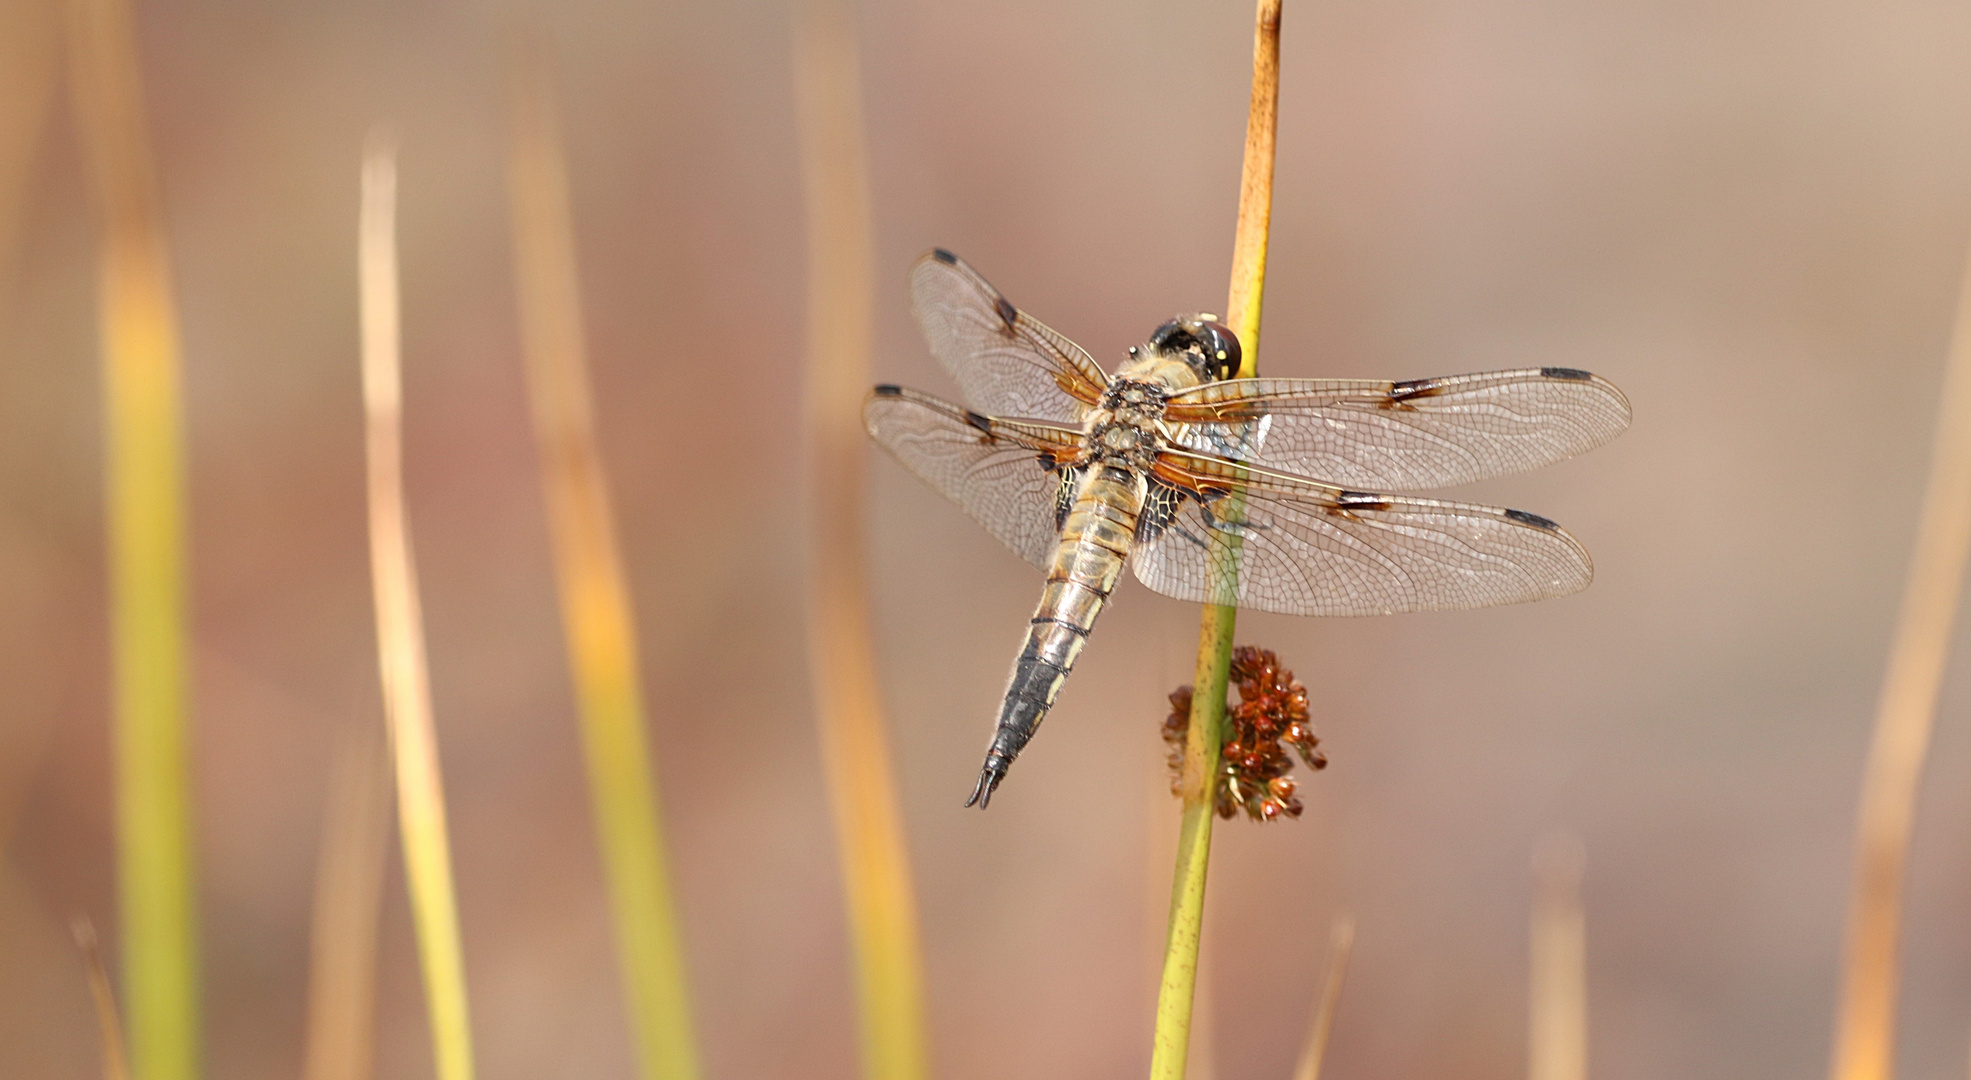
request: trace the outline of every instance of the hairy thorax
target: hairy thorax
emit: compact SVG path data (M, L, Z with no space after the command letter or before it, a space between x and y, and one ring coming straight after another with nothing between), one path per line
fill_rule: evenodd
M1086 414L1085 427L1089 456L1147 472L1154 458L1167 397L1200 382L1195 373L1183 362L1148 356L1126 366L1109 385L1097 407Z

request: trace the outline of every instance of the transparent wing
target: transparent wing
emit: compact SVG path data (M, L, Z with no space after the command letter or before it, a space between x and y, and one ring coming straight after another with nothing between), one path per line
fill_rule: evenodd
M1160 455L1152 501L1162 531L1136 547L1131 560L1136 575L1148 588L1178 599L1302 615L1369 615L1408 611L1474 608L1557 597L1585 589L1593 575L1588 553L1550 520L1520 511L1410 497L1351 491L1217 458L1169 452ZM1222 584L1236 566L1236 589Z
M1448 486L1540 467L1599 446L1619 434L1630 421L1630 405L1617 387L1583 370L1547 367L1392 382L1356 380L1250 379L1210 383L1171 397L1165 416L1173 441L1190 449L1250 462L1352 488L1418 490Z
M895 386L877 386L865 400L864 424L872 438L908 469L959 506L1023 559L1043 569L1049 564L1058 538L1057 499L1060 488L1060 467L1078 456L1082 439L1080 430L1043 423L987 417L931 396Z
M1109 379L1082 348L1014 307L982 277L951 253L938 248L922 256L912 268L909 280L913 307L932 352L959 383L965 400L975 409L997 415L1043 420L1079 426L1083 410L1098 400Z

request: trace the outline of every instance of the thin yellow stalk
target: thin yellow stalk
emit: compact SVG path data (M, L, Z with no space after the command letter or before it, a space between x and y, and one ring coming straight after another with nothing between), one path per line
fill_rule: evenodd
M1294 1075L1294 1080L1319 1080L1354 941L1355 926L1352 916L1344 913L1336 916L1332 925L1329 961L1322 995L1317 1003L1310 1027L1309 1035Z
M865 450L859 407L870 380L872 242L857 53L852 12L845 0L811 0L799 9L794 49L795 89L807 216L809 365L805 395L808 436L811 548L807 605L809 654L818 728L843 878L856 976L864 1075L871 1080L920 1080L929 1073L916 907L876 672L864 569L863 522Z
M1580 894L1583 854L1578 840L1569 836L1555 836L1543 841L1534 858L1536 885L1530 935L1528 1080L1585 1080L1587 1073L1587 1032L1585 920Z
M1916 802L1971 543L1971 268L1966 269L1942 389L1929 478L1901 608L1878 703L1862 792L1841 995L1831 1073L1834 1080L1887 1080L1892 1075L1901 896Z
M73 937L83 957L86 977L97 1016L101 1045L104 1080L129 1080L130 1074L116 1001L107 970L100 954L98 939L92 923L86 916L76 916L71 925Z
M510 188L520 314L568 657L575 688L595 826L611 897L626 1003L643 1075L648 1080L693 1080L699 1073L687 983L645 730L635 628L593 416L567 178L549 62L545 49L533 42L516 48L512 58Z
M1181 785L1183 809L1162 980L1158 1003L1151 1069L1152 1080L1181 1080L1185 1072L1219 764L1228 673L1236 622L1235 606L1206 605L1202 613L1197 664ZM1281 0L1258 0L1256 19L1253 76L1227 316L1242 345L1241 378L1256 374L1275 157ZM1213 571L1236 576L1236 547L1230 565ZM1227 582L1215 592L1235 594L1235 582Z
M374 135L364 154L359 242L359 280L371 559L381 683L394 760L402 848L424 980L437 1080L471 1080L473 1069L465 980L418 592L403 495L398 267L395 246L396 159L394 149Z
M122 0L69 0L70 69L77 126L101 215L99 314L104 389L105 487L114 671L113 720L120 913L132 1066L146 1080L194 1080L200 1061L195 892L188 783L184 506L185 497L179 343L153 166L146 137L139 60L130 13Z
M334 765L316 878L309 974L309 1006L304 1077L308 1080L363 1080L372 1074L377 940L389 835L388 765L379 732L365 725L348 728Z

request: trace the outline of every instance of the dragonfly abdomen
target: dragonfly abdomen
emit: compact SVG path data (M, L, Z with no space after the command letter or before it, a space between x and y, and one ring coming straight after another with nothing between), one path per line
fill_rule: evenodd
M1052 707L1101 610L1119 579L1131 549L1147 485L1139 472L1104 463L1091 468L1064 523L1046 585L1015 664L977 787L967 805L989 803L991 794Z

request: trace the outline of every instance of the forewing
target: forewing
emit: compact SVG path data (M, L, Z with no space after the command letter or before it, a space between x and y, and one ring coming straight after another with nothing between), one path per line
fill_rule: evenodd
M1351 491L1217 458L1168 452L1158 458L1157 479L1169 515L1160 532L1138 545L1131 558L1137 578L1151 589L1178 599L1301 615L1369 615L1409 611L1475 608L1558 597L1584 589L1593 577L1588 553L1553 521L1520 511L1418 498Z
M932 352L959 383L966 401L976 410L995 415L1046 420L1079 427L1084 409L1098 401L1108 381L1100 367L1079 346L1014 307L980 275L953 254L938 248L918 259L909 276L913 307Z
M931 396L894 386L879 386L866 398L863 414L868 434L902 464L964 510L1014 552L1037 567L1047 567L1058 537L1056 512L1060 463L1072 460L1080 448L1081 431L1051 424L987 417Z
M1617 387L1583 370L1547 367L1392 382L1360 380L1250 379L1210 383L1171 397L1165 415L1175 442L1193 450L1238 459L1352 488L1418 490L1454 485L1540 467L1596 447L1618 435L1629 423L1630 405Z

